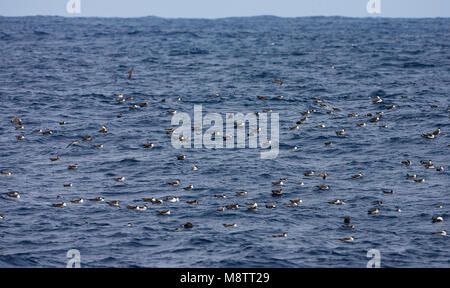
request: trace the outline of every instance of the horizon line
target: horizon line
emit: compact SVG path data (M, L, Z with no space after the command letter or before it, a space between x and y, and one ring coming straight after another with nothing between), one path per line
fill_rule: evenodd
M131 17L115 16L93 16L71 15L34 14L32 15L18 15L14 16L10 15L0 15L0 17L7 18L14 18L37 17L47 17L74 18L86 18L109 19L132 19L153 18L157 18L167 20L218 20L236 18L246 18L269 17L285 19L310 18L338 18L361 19L445 19L450 18L450 16L444 16L422 17L411 16L407 17L403 16L379 16L377 15L359 16L327 15L315 15L293 16L281 16L265 14L259 15L237 16L213 17L212 18L198 17L167 17L154 15L138 16Z

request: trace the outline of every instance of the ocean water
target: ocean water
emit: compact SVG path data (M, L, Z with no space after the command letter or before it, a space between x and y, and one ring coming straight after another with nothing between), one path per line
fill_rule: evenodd
M79 249L83 267L365 267L368 261L367 253L371 248L380 250L382 267L450 267L449 237L431 234L449 228L449 171L450 19L356 19L333 17L292 18L260 17L208 20L164 19L152 17L133 19L115 19L40 17L0 18L0 170L13 172L11 176L0 175L0 262L0 267L66 267L68 249ZM204 113L250 113L270 109L279 114L280 152L276 159L260 159L261 149L175 149L164 129L173 127L168 109L192 114L196 104L202 104ZM142 197L164 199L167 195L180 197L180 203L147 204L147 211L130 211L126 205L143 205ZM272 197L273 182L286 177L283 196ZM296 130L289 130L306 110L317 110ZM107 201L120 200L120 208L86 200L100 196ZM426 169L418 161L429 159L446 170ZM303 176L309 170L329 173L326 179ZM378 215L367 215L374 201L383 201ZM350 231L341 227L345 216L350 216L356 228ZM384 111L378 123L371 123L365 114ZM11 119L15 116L22 118L24 129L16 131ZM431 133L441 127L441 134L434 139L423 139L421 133ZM122 93L134 101L117 103L114 93ZM340 107L343 111L333 111L313 101L315 96L331 107ZM417 183L405 177L406 173L415 173L426 182ZM239 203L238 210L216 211L220 206ZM244 202L258 202L259 211L248 211ZM304 201L296 207L286 207L282 204L300 198ZM67 147L73 141L89 135L94 139ZM129 110L130 105L148 102L148 107ZM35 129L52 130L52 135L34 134ZM192 229L174 229L187 222L195 224ZM19 191L21 199L10 198L5 193ZM443 216L443 223L431 223L432 216ZM346 205L327 204L334 199L344 200ZM156 210L170 209L171 215L158 215ZM66 202L68 207L54 208L52 203ZM82 205L69 203L76 198L86 199ZM354 242L340 242L340 238L354 236ZM317 190L316 185L330 185L330 190ZM142 148L147 141L155 144L151 150ZM384 102L373 104L374 96L380 96ZM62 158L54 163L48 159L59 154ZM214 198L213 194L227 194L227 199ZM224 223L236 223L238 227L224 228ZM132 66L135 70L132 79L126 73ZM407 159L413 162L408 168L400 162ZM274 78L283 79L283 86L272 82ZM247 196L236 196L240 190L248 190ZM77 170L66 169L74 163L80 164ZM180 186L166 185L179 178ZM115 182L114 177L126 177L125 182ZM284 232L288 233L286 238L271 237ZM199 200L199 205L188 205L186 201ZM103 124L109 133L97 133ZM186 161L177 161L177 155L186 155ZM181 188L191 184L195 187L187 192ZM93 144L104 144L104 149L94 149ZM345 129L345 135L337 136L335 131ZM264 207L275 203L278 208L271 210ZM348 118L348 113L358 113L357 118ZM26 137L19 142L15 137L22 134ZM350 176L363 172L358 180ZM367 127L356 127L361 122L367 123ZM381 191L394 190L393 196ZM396 105L389 111L385 105Z

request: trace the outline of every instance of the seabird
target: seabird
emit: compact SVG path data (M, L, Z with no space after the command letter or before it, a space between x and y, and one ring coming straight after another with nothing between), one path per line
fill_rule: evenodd
M66 203L62 202L63 203L58 203L52 204L53 207L62 208L62 207L66 207Z
M386 194L394 194L394 191L392 190L383 190L383 193Z
M280 79L273 79L273 83L276 83L280 85L280 86L283 85L283 81Z
M190 222L188 222L184 224L181 226L184 228L192 228L195 226ZM169 213L170 215L170 210Z
M67 148L71 146L79 144L79 141L78 140L74 140L76 141L72 141L68 146L65 147Z
M170 215L170 210L159 210L156 212L160 215Z
M180 201L178 197L174 197L168 196L167 198L166 196L166 201L171 202L173 203L178 202Z
M321 177L325 180L326 179L328 175L327 172L323 172L319 173L315 176Z
M281 234L272 235L274 236L272 237L279 238L286 238L287 237L287 233L285 232Z
M175 186L179 185L180 184L180 180L177 180L173 182L169 182L168 185Z
M433 216L432 219L432 223L444 222L443 221L443 217L440 216L436 217Z
M374 214L378 214L379 212L379 208L372 208L368 210L368 214L373 215Z
M142 147L147 148L153 148L154 146L154 144L152 143L147 143L142 145L144 146Z
M417 183L422 183L426 180L423 178L419 179L415 179L413 180Z
M345 202L338 199L328 202L329 204L336 205L344 205L345 203Z
M315 171L311 170L312 171L308 171L304 173L304 176L314 176L315 175Z
M379 121L381 119L379 117L376 117L372 118L369 120L371 123L375 123Z
M93 137L91 136L86 136L81 139L84 141L92 141Z
M78 164L73 164L75 165L69 165L68 168L69 170L73 170L78 169Z
M71 203L78 204L80 204L84 202L85 201L81 198L79 199L71 200Z
M282 195L283 191L284 190L280 189L278 190L272 190L272 195L277 196Z
M20 196L18 192L8 192L5 194L9 197L14 198L20 198Z
M191 201L186 201L187 204L194 205L196 205L200 202L197 200L193 200Z
M364 175L361 173L353 175L350 177L355 178L360 178Z
M185 155L184 155L177 156L177 159L180 160L185 160L186 158L186 156Z
M284 185L283 181L279 180L281 181L273 182L272 181L272 185L276 186L280 186Z
M132 210L144 211L147 210L147 206L146 205L140 206L135 206L129 205L128 204L127 209Z
M88 199L89 201L98 202L104 202L104 198L102 197L95 197L97 198Z
M244 196L248 194L248 191L239 191L235 193L239 196Z
M224 194L215 194L214 197L219 198L226 198L226 195Z
M15 116L14 116L12 120L11 119L11 123L15 123L19 125L23 124L22 123L22 120L19 118Z
M58 156L54 158L50 158L51 161L54 162L60 160L61 156L60 155L56 155Z
M185 190L190 190L194 188L194 184L193 186L192 184L188 186L183 188Z
M375 104L381 103L383 101L381 97L377 96L377 99L373 100L372 103Z
M123 177L117 177L113 179L118 182L122 182L125 181L125 177L121 176Z
M407 173L406 176L408 178L417 178L417 174L411 174Z
M447 234L446 230L444 230L437 232L433 232L434 235L439 235L446 236Z
M66 183L68 184L63 184L63 187L72 187L72 183Z
M433 134L422 134L421 136L425 138L432 139L436 138L435 137L435 135Z
M143 201L146 202L152 202L150 203L155 204L159 205L163 203L163 200L161 200L157 199L153 197L151 198L144 198Z
M345 134L345 129L341 129L343 130L336 131L336 135L340 136Z
M15 137L18 139L16 140L22 140L26 137L23 135L19 135Z
M328 185L317 185L316 187L320 190L327 190L331 187Z
M274 209L277 207L274 205L266 205L265 207L268 209Z
M407 166L410 166L411 165L411 161L409 160L404 160L406 161L402 161L401 163Z
M354 237L352 236L348 237L338 239L343 242L350 242L354 241Z
M290 203L294 203L299 204L303 202L302 199L292 199L288 201L292 202Z
M342 225L342 228L347 229L355 229L355 225Z
M441 166L437 168L436 167L436 171L440 172L444 171L444 167L442 166Z
M108 205L118 207L120 203L119 200L116 200L112 201L106 202Z
M283 204L283 206L289 207L293 207L298 206L298 203L292 202L287 203Z
M344 219L344 223L349 224L351 221L351 217L350 216L346 216Z
M228 228L233 227L237 227L237 224L233 223L234 224L223 224L224 227Z
M102 144L98 144L94 145L94 148L99 149L105 148L104 147L104 145Z
M107 133L107 128L104 126L102 126L100 130L97 131L100 133Z
M439 128L432 133L432 134L436 136L440 134L440 128Z
M10 176L12 175L12 172L8 171L0 171L0 173L1 175Z
M246 202L245 205L251 207L258 207L257 203L255 202Z
M129 79L131 79L134 72L134 68L132 68L127 72L129 76Z
M232 204L234 205L229 205L225 206L226 209L231 210L237 209L239 206L238 204Z

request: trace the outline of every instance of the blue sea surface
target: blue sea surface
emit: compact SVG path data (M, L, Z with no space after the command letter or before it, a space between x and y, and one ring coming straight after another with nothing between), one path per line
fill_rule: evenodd
M285 18L263 17L209 19L118 18L0 17L0 171L12 171L12 176L0 175L0 261L0 267L66 267L68 249L80 250L82 267L366 267L368 249L380 250L382 267L450 267L450 237L431 233L449 229L450 97L450 19L364 19L331 17ZM168 109L192 114L196 104L203 104L203 113L249 113L271 109L280 116L280 153L276 159L260 159L261 149L175 149L165 129L173 127ZM178 196L181 202L153 205L141 199L154 197L164 200L166 196ZM120 200L120 208L86 200L101 196L107 201ZM285 177L282 196L273 197L273 183ZM290 130L306 110L315 110L297 130ZM426 169L418 161L429 159L446 170ZM370 123L366 113L384 112L378 123ZM329 173L327 178L303 176L309 170ZM341 228L345 216L350 216L355 230ZM383 202L377 215L368 215L376 200ZM218 207L239 203L239 209L217 212ZM441 134L432 139L420 137L441 127ZM11 118L21 117L24 129L16 130ZM146 211L128 210L127 205L149 205ZM122 93L134 101L116 102L115 93ZM258 202L259 211L248 211L245 202ZM67 147L73 141L89 135L94 139ZM300 197L304 201L296 207L282 205ZM415 173L426 182L418 183L405 177ZM52 130L52 136L35 133L35 129ZM9 198L6 192L20 192L20 199ZM443 216L443 223L431 223L432 216ZM131 105L144 102L149 106L130 110ZM332 205L327 202L342 199L346 205ZM340 238L354 236L354 242L340 242ZM170 209L171 215L160 215L155 211ZM330 190L318 190L316 185L330 185ZM83 204L73 204L69 200L84 198ZM192 229L179 227L187 222L195 224ZM51 204L65 202L67 207L55 208ZM372 104L375 96L380 96L384 102ZM62 158L54 163L48 159L60 154ZM249 191L245 197L235 195L240 190ZM224 223L236 223L238 227L224 228ZM413 163L408 167L400 163L408 158ZM135 73L129 80L127 71L133 67ZM350 176L361 172L364 176L356 180ZM227 199L215 198L214 194L227 194ZM147 142L155 143L152 149L142 147ZM78 170L69 170L68 165L79 164ZM126 177L125 182L115 182L114 177ZM103 124L109 133L97 133ZM287 232L286 239L271 236ZM274 78L283 79L283 86L273 82ZM104 149L94 149L93 144L104 144ZM337 136L335 132L345 128L345 135ZM179 179L179 187L166 184ZM191 184L195 186L191 191L181 189ZM187 155L184 161L177 160L177 155ZM385 106L393 104L397 107L388 111ZM186 204L196 198L199 205ZM356 118L347 117L348 113L358 113ZM315 103L312 98L321 98L323 103ZM266 209L265 205L274 205L277 209ZM356 127L361 122L367 123L367 127ZM15 137L22 134L26 137L20 141ZM392 195L382 192L393 189ZM323 123L325 128L314 128Z

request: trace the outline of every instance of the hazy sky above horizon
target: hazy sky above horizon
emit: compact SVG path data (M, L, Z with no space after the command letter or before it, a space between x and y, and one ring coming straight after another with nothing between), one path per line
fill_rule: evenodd
M92 17L129 17L156 16L172 18L215 18L237 16L273 15L284 17L315 16L331 16L366 17L370 16L393 17L450 17L450 0L381 0L381 14L368 14L366 7L369 0L126 0L80 0L81 6L81 14L69 14L66 9L66 5L70 0L0 0L0 15L7 16L50 15Z

